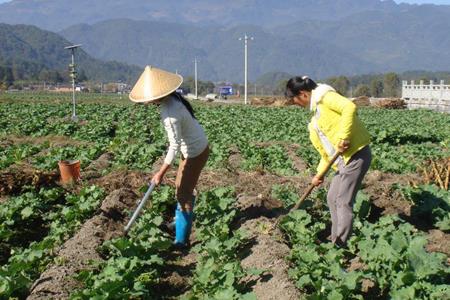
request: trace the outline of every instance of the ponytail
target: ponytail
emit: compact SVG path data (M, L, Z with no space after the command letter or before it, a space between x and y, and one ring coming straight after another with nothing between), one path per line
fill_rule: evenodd
M192 117L192 118L196 119L195 115L194 114L194 110L192 106L182 95L177 92L175 92L170 95L172 96L183 104L188 111Z
M307 76L299 77L298 76L290 79L289 80L286 85L285 96L286 98L291 99L296 96L301 92L299 91L306 91L310 92L315 89L318 85L311 79Z

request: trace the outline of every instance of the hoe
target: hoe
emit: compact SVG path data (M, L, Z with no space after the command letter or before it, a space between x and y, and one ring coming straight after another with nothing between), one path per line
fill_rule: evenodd
M155 187L155 183L152 182L150 185L143 198L139 203L137 208L134 212L130 220L126 226L124 230L124 234L127 235L131 227L134 223L138 217L140 212L145 205L150 196L150 195Z
M306 190L300 199L296 204L288 213L288 214L298 209L304 201L311 193L315 187L312 183L311 183ZM323 172L319 173L319 177L323 178L337 159L341 154L340 152L336 152L332 158L328 163L325 170ZM274 225L273 228L274 228L278 227L279 223L283 217L287 215L287 214L280 216L277 221Z

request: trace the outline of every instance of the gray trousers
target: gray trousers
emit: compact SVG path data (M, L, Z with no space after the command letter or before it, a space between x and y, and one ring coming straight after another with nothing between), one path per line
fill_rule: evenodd
M338 166L338 171L332 181L327 196L327 200L331 215L332 226L331 233L331 239L333 243L342 245L346 243L352 231L353 217L353 203L363 178L370 167L372 157L370 147L367 145L352 156L348 163L345 166L343 163Z

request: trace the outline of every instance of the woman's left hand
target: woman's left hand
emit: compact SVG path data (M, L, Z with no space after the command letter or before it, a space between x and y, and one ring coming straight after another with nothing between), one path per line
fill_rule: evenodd
M349 150L350 145L350 141L348 140L341 140L338 145L338 151L341 153L345 152L348 148Z

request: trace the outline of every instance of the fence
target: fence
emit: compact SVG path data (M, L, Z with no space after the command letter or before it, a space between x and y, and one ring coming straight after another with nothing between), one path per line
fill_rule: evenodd
M402 97L406 102L409 109L417 109L421 108L435 110L437 111L450 113L450 85L445 85L442 79L439 84L435 84L432 80L428 85L424 85L424 81L420 81L418 85L413 80L409 85L407 81L403 81L402 88Z

